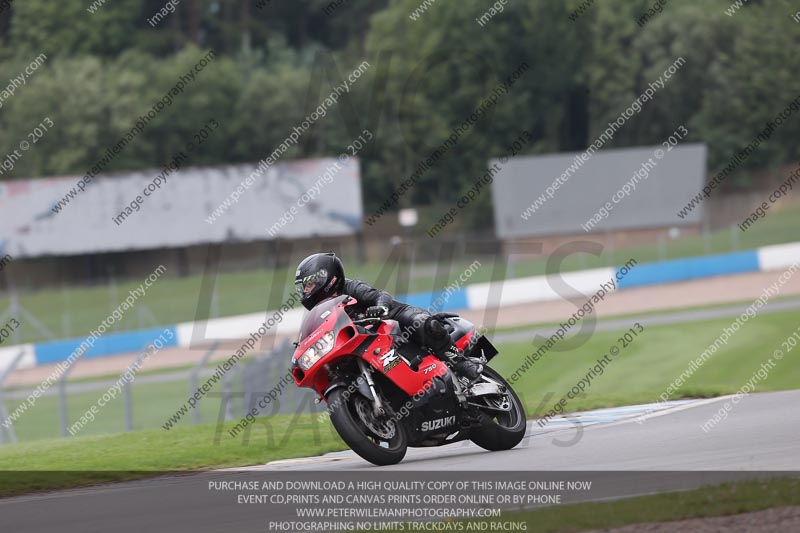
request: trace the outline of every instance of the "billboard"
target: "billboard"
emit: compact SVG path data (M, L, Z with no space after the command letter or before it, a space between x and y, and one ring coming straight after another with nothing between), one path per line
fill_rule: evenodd
M702 219L703 208L702 203L690 211L677 215L703 187L706 174L706 146L702 144L686 144L678 146L653 146L599 151L582 160L578 153L514 157L501 164L500 160L490 160L490 166L496 164L500 167L492 184L496 232L500 238L520 238L564 234L576 234L698 224ZM552 187L559 178L563 182Z
M354 158L320 158L277 163L258 172L255 164L180 168L165 175L163 169L129 172L97 177L80 189L76 187L80 176L19 180L0 183L0 250L17 258L51 255L70 255L183 246L231 241L248 241L319 236L343 236L360 232L363 211L361 197L359 161Z

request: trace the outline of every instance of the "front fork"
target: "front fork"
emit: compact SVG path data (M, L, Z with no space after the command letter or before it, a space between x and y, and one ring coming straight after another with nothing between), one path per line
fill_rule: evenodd
M386 412L380 396L377 391L371 375L371 368L362 358L357 359L358 365L374 399L374 404L373 408L376 416L383 416Z

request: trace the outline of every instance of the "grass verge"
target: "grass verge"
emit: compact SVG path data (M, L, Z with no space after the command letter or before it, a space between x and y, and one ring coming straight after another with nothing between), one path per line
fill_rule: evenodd
M275 460L316 455L347 449L325 416L304 414L300 415L279 415L261 418L235 439L227 433L238 421L222 424L219 428L214 424L180 427L167 431L159 429L109 435L45 440L0 447L0 496L152 477L160 474L259 464Z
M546 508L523 512L506 514L502 522L525 522L529 531L548 533L579 531L590 529L602 530L634 524L643 524L657 522L669 522L694 518L725 516L758 511L781 506L800 505L800 478L777 478L775 479L739 482L685 491L639 497L610 502L573 504ZM490 520L477 520L476 523L485 522Z
M248 433L233 439L227 432L236 422L225 423L218 431L215 424L191 426L187 417L170 431L159 429L104 435L34 441L0 447L0 471L36 471L44 473L38 481L27 475L15 480L12 472L4 473L0 493L81 485L98 482L98 471L108 471L108 481L153 475L163 472L260 464L273 460L313 455L345 449L326 417L305 413L259 418ZM602 407L652 402L721 334L732 319L724 319L683 324L646 327L592 382L585 392L567 403L566 412ZM697 369L671 397L714 396L734 392L744 385L782 342L797 329L799 312L782 312L756 316L751 319L701 367ZM581 380L610 346L619 344L620 332L597 332L580 345L570 340L569 349L554 348L521 376L514 386L525 403L529 418L539 417ZM134 412L151 409L147 414L160 424L163 416L185 400L186 392L158 383L159 387L134 391ZM757 391L794 390L800 382L800 360L789 355L779 362L775 371L756 384ZM491 365L507 377L518 369L522 360L537 347L531 344L510 344L501 346L501 354ZM46 472L72 470L76 475L62 479L48 478ZM210 413L220 413L213 401L206 399L199 404ZM45 412L52 420L39 419L37 423L55 424L56 410ZM87 471L94 477L82 477ZM24 416L35 416L33 410Z
M672 399L691 397L713 397L738 391L798 327L799 311L789 311L758 315L744 323L702 366L691 372L690 363L712 344L735 319L729 318L647 327L623 349L620 340L622 331L600 331L581 339L569 339L555 345L537 361L521 374L513 386L525 403L529 418L545 412L589 373L613 345L619 348L619 355L615 357L591 379L591 385L566 405L566 412L595 408L657 401L662 393L685 372L690 371L683 385L668 396ZM800 361L788 353L764 379L756 382L756 391L771 391L795 389L800 381ZM499 357L490 364L507 378L520 369L524 359L539 348L540 344L503 344ZM632 317L631 328L637 322Z

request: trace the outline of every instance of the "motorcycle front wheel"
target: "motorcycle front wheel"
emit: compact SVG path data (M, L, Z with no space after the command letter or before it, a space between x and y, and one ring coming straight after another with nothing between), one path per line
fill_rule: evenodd
M371 463L380 466L398 464L404 457L407 450L407 437L402 424L388 416L377 417L373 410L373 403L358 392L348 395L346 389L338 388L330 392L327 398L328 408L333 426L347 445L362 458Z

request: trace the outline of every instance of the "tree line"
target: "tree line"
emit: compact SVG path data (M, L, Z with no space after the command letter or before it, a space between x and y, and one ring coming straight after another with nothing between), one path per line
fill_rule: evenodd
M532 135L527 154L584 150L677 59L685 58L685 64L603 148L659 144L681 125L689 131L687 142L706 142L709 146L709 173L723 166L800 94L798 83L800 24L791 18L798 11L790 0L748 3L731 15L728 0L672 0L642 25L637 22L653 8L653 0L606 0L586 6L580 1L509 0L503 10L481 25L476 21L490 5L479 1L437 2L412 20L418 0L333 2L324 0L185 0L170 3L175 11L165 12L165 0L116 0L88 9L92 2L30 0L10 3L0 14L0 92L42 53L48 59L10 94L4 94L0 111L0 159L13 152L45 116L55 124L2 178L81 174L106 147L109 139L118 138L210 49L216 60L148 126L148 130L115 159L109 171L162 167L208 120L218 120L221 130L193 156L192 165L212 165L263 160L361 61L368 60L371 68L350 86L350 90L283 158L338 155L366 127L376 136L361 154L365 212L376 210L406 178L524 62L530 66L447 154L437 161L397 206L454 203L486 169L488 158L504 155L523 130ZM732 189L757 185L759 172L799 158L800 117L792 115L753 153L725 186ZM478 227L492 221L489 209L469 209L466 224ZM488 208L491 195L482 195L478 202ZM581 17L572 16L583 5Z

